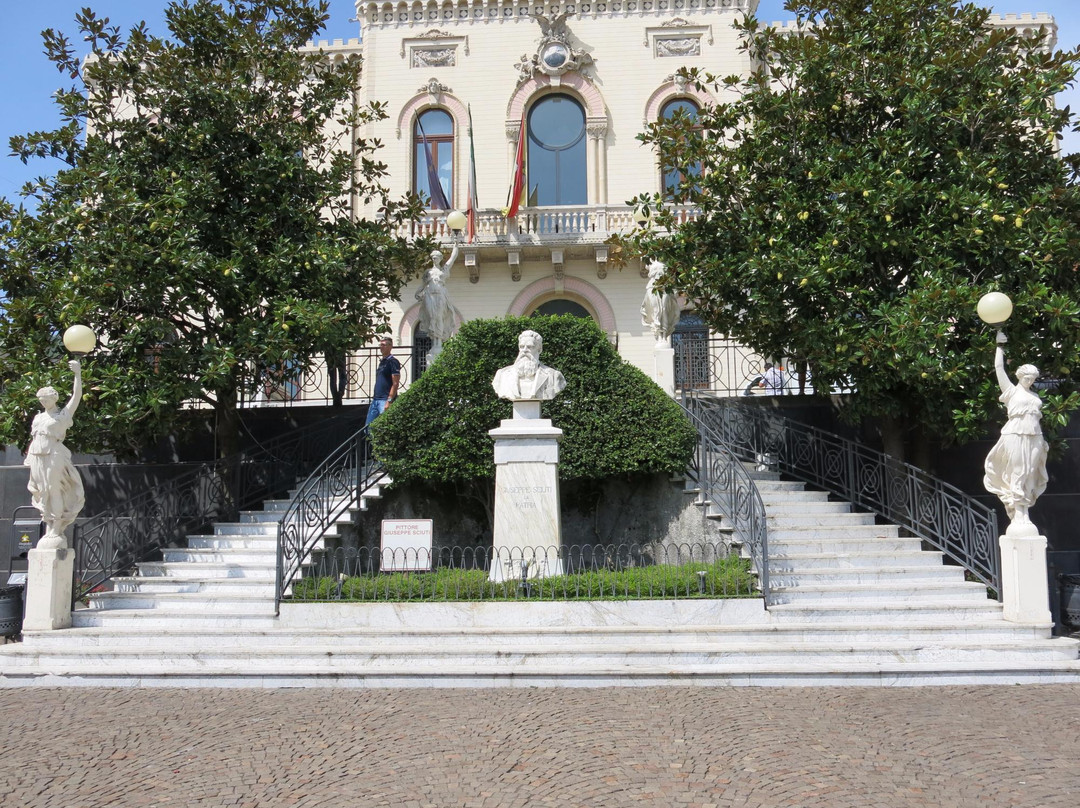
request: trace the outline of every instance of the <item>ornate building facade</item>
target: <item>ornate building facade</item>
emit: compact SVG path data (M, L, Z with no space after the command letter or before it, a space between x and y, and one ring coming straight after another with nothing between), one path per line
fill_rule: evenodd
M386 102L389 117L359 134L383 142L379 158L387 163L395 193L413 189L432 197L435 183L450 209L469 209L471 165L475 165L475 216L448 281L449 295L462 319L543 313L571 313L594 318L627 360L653 375L655 339L639 313L647 280L639 262L615 269L605 242L611 234L635 228L634 210L625 202L641 192L656 192L680 178L661 175L656 155L635 138L646 124L681 108L689 112L726 99L679 80L679 67L702 67L717 75L744 74L752 68L747 55L739 51L733 21L757 8L757 0L611 0L541 4L524 0L416 0L392 2L357 0L362 39L317 44L335 55L360 52L365 60L360 100ZM422 281L419 277L391 307L391 332L399 344L422 343L423 327L415 297ZM437 236L448 249L453 236L446 225L446 210L431 210L415 232ZM724 368L722 384L735 390L763 366L761 357L750 357L740 367ZM1047 14L997 17L993 24L1022 28L1055 26ZM517 215L506 216L518 160L524 164L524 190ZM693 301L682 301L682 332L705 335L693 316Z

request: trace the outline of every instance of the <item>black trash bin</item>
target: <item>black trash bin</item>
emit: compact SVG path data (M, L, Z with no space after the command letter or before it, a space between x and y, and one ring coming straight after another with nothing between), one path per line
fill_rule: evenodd
M17 635L21 632L24 612L23 596L24 586L6 586L0 588L0 636L9 638Z
M1061 606L1061 620L1075 630L1080 630L1080 575L1069 574L1060 576Z

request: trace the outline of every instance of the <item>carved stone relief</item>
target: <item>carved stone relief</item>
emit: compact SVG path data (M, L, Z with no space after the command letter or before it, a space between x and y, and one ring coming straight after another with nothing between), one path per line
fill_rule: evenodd
M657 39L655 43L657 57L674 57L697 56L701 54L701 47L700 36L673 39Z
M412 60L411 67L415 68L434 67L451 67L456 65L456 46L444 48L417 48L412 51Z

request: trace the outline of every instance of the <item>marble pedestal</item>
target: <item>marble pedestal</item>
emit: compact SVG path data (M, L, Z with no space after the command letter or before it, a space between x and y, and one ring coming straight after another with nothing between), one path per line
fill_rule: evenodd
M675 391L675 351L670 345L664 342L659 342L654 349L654 380L669 396L674 397Z
M540 402L532 400L514 401L514 418L501 421L501 426L488 432L495 440L496 489L494 509L494 553L489 576L492 581L541 577L562 572L558 554L561 543L561 522L558 480L558 444L563 434L561 429L553 427L550 420L540 418Z
M1047 538L1038 534L1037 528L1029 523L1028 525L1010 525L1005 534L1000 537L1003 614L1005 620L1025 624L1052 624L1052 617L1048 607L1049 599L1046 552Z
M34 549L28 551L28 568L25 613L23 623L23 630L51 630L71 627L71 614L72 582L75 550L69 549Z

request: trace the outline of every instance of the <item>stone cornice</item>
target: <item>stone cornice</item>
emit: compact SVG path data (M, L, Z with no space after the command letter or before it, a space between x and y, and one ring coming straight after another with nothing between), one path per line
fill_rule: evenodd
M666 18L671 16L751 12L757 9L758 0L608 0L535 4L529 0L408 0L385 1L372 0L358 4L363 26L367 28L444 28L449 26L482 22L498 22L531 17L536 9L550 16L572 11L576 19L622 17L645 17Z

